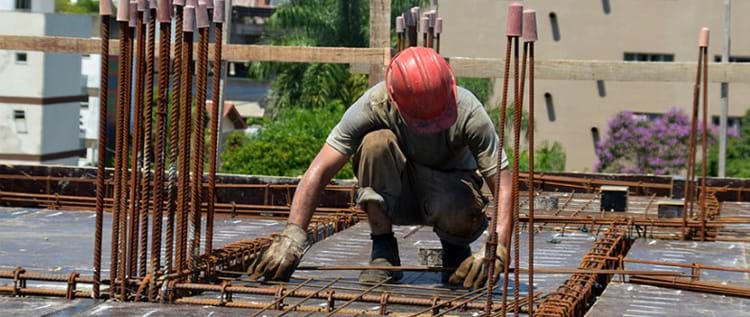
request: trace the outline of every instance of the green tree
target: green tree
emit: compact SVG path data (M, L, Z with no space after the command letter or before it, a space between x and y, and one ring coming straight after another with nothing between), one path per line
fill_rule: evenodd
M478 100L484 104L489 104L491 95L493 89L491 80L487 78L478 78L458 77L456 80L458 86L465 88L470 91L476 96Z
M327 106L310 109L295 108L282 110L274 121L265 126L262 130L255 135L249 137L240 132L231 133L227 138L225 149L222 155L222 171L229 173L239 173L261 175L296 176L302 175L319 150L323 145L329 132L338 122L344 111L344 106L340 103L333 102ZM347 164L338 174L337 178L353 178L351 165Z
M747 109L742 120L742 126L739 133L739 137L729 137L727 142L726 159L726 177L739 177L746 178L750 177L750 109ZM709 153L709 164L710 174L714 176L718 175L718 145L715 144Z
M76 3L73 3L69 0L55 0L55 8L58 13L83 14L94 14L98 12L99 8L99 1L91 0L77 0Z

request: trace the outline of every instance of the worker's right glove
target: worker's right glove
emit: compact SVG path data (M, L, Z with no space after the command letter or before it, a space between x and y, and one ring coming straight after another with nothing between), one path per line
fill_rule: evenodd
M288 281L302 258L308 234L304 229L297 225L288 223L282 233L275 236L271 245L249 268L250 279L256 280L264 276L266 281Z
M450 284L457 285L463 283L464 288L472 288L476 289L482 287L486 283L488 276L487 261L485 261L485 245L479 251L473 254L464 260L455 272L450 276L449 281ZM498 274L504 271L504 266L506 259L506 248L502 245L498 245L496 254L497 256L494 262L495 266L495 282L500 275Z

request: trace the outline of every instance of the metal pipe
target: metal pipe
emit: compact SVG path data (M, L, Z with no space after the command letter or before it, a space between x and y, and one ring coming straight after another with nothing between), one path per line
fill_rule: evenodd
M100 292L101 260L102 254L102 238L104 211L105 187L106 169L105 171L106 159L106 133L108 96L109 80L109 54L110 22L112 11L112 5L111 0L100 0L100 24L101 48L99 98L99 109L97 159L96 194L96 217L95 221L93 281L92 292L94 298L100 298Z

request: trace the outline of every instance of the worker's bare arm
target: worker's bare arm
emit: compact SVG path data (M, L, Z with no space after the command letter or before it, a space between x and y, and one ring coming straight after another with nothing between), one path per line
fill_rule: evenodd
M320 195L325 186L331 179L344 165L348 159L348 155L343 154L327 144L324 145L309 167L300 181L294 196L288 221L289 223L298 225L304 229L306 229L310 220L319 201Z
M511 207L512 204L511 199L511 187L512 181L510 172L507 168L500 171L501 175L499 197L493 197L495 202L499 202L498 219L497 225L498 241L502 244L509 237L512 226ZM497 195L497 173L485 178L485 180L493 194L493 196Z

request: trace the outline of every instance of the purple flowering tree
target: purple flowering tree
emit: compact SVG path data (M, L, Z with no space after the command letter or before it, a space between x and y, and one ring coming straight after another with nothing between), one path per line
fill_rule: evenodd
M683 111L674 108L667 113L654 119L650 119L642 115L636 115L630 112L622 112L615 116L609 123L606 139L598 143L595 149L598 161L594 167L594 171L613 173L629 173L662 175L667 174L679 174L686 166L689 141L690 125L690 119ZM709 129L709 146L715 142L718 129L712 125ZM737 131L729 131L729 136L737 137ZM698 128L700 134L702 125L699 121ZM700 135L697 141L700 147Z

